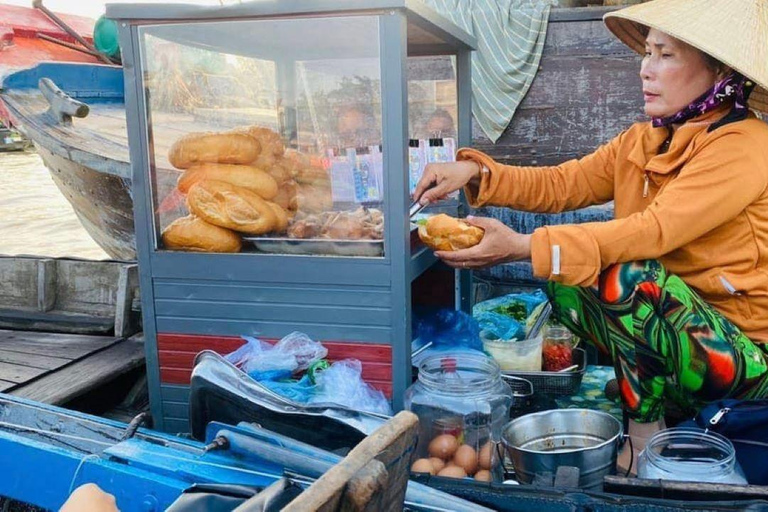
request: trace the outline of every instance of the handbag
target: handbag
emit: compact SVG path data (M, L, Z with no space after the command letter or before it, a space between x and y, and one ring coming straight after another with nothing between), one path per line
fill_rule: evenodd
M737 460L741 467L749 484L756 485L768 485L768 416L768 399L743 400L731 399L725 399L708 404L700 410L693 420L682 423L680 427L695 427L716 432L730 440L734 447Z

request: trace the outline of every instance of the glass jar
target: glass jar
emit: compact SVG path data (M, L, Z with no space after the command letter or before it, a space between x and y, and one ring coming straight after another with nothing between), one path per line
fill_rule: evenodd
M456 354L431 356L424 360L419 369L418 379L405 393L405 407L419 417L420 425L419 440L414 457L413 471L425 471L451 477L473 477L478 480L501 480L500 456L497 448L503 425L507 422L512 399L512 391L502 379L499 365L492 359L482 354ZM431 468L424 459L431 460ZM461 470L450 466L460 466Z
M550 326L545 331L542 352L542 369L545 371L559 371L565 369L573 364L573 335L567 328L560 326Z
M711 483L748 484L735 456L735 449L729 440L717 433L693 428L670 428L658 432L651 437L638 458L638 478Z

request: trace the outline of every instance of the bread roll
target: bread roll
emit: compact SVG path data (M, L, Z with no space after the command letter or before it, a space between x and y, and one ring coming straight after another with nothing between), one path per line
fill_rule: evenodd
M282 140L279 134L269 128L257 126L247 126L234 129L231 133L237 133L246 134L258 142L261 148L261 152L253 163L257 166L263 169L268 169L280 160L285 150Z
M187 216L177 219L165 228L161 234L165 249L200 252L209 252L232 253L241 251L241 240L240 236L228 229L213 225L194 215Z
M306 185L299 184L297 188L297 206L299 211L310 213L317 213L331 210L333 206L332 192L330 187Z
M445 251L451 251L469 248L477 244L482 240L484 232L481 228L470 225L464 221L449 216L444 214L439 214L428 218L425 224L419 227L418 232L420 239L429 247L434 250Z
M169 150L168 159L173 166L180 169L186 169L197 163L248 164L255 161L259 155L261 146L258 141L246 134L238 133L191 133L175 141Z
M277 183L279 186L289 181L293 180L291 173L283 166L277 163L267 168L266 171Z
M198 182L190 188L187 197L188 206L191 212L212 224L244 233L253 234L263 234L273 231L277 225L278 219L269 203L252 191L234 186L224 182L211 180L204 180Z
M244 188L256 193L265 200L273 199L277 195L278 189L277 183L270 175L254 166L207 163L200 163L189 168L178 178L177 187L182 193L187 193L191 186L201 180L213 180L225 182L238 187Z
M285 210L289 212L294 212L298 210L298 199L297 195L298 189L296 182L292 180L289 180L279 186L277 195L271 200L280 206Z
M282 207L277 204L272 202L268 202L268 205L272 208L277 220L275 227L273 231L276 233L281 233L285 231L288 225L289 221L289 217L286 211Z

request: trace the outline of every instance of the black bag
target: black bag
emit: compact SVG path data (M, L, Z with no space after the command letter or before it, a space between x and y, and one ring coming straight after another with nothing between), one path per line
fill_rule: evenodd
M718 433L729 439L734 446L737 459L750 485L768 485L768 426L768 399L748 400L725 399L710 404L704 407L692 421L685 422L678 426L685 427L696 427L713 431Z

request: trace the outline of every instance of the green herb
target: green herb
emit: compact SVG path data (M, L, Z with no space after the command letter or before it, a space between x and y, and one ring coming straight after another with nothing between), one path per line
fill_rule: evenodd
M503 315L508 316L516 320L521 322L525 321L528 315L527 309L525 304L520 302L512 302L495 308L491 311Z

